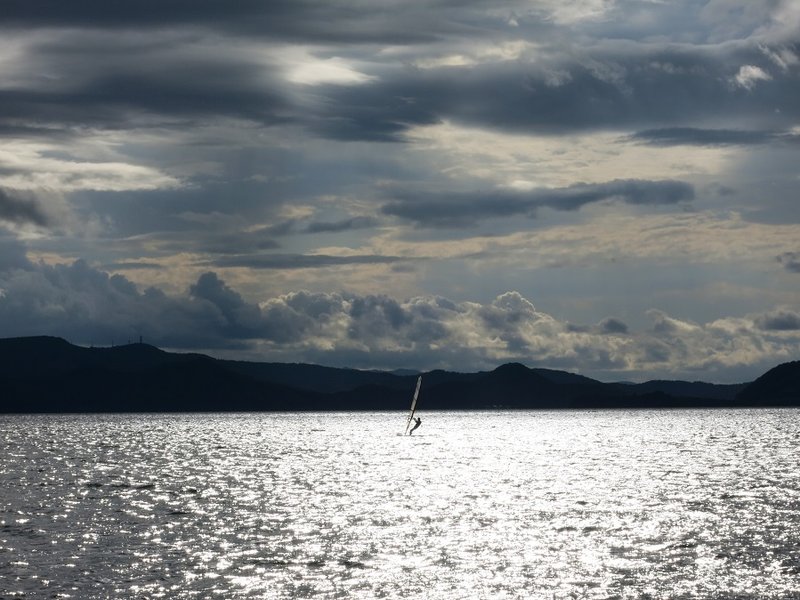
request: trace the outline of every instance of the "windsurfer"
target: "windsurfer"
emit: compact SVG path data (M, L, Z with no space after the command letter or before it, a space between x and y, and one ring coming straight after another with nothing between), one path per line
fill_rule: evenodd
M415 423L415 424L411 430L409 431L409 435L413 434L414 430L418 428L421 424L421 418L418 417L414 419Z

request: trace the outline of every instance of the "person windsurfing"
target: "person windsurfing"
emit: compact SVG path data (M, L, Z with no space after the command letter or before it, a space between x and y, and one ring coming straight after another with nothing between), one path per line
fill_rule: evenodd
M414 430L418 428L421 424L421 418L418 417L414 419L415 423L415 424L409 432L409 435L413 434Z

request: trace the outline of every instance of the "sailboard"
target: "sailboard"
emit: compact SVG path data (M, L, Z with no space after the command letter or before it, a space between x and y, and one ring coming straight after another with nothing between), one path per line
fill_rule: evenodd
M410 409L410 413L407 419L407 425L406 423L405 433L407 434L413 418L415 413L417 401L421 385L422 378L421 374L418 378Z

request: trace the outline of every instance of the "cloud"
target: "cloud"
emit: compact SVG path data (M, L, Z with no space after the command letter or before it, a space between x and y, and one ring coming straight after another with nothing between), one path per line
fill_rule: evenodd
M33 266L27 257L26 247L18 241L16 237L0 227L0 273L14 269L31 269Z
M315 0L157 2L149 0L58 2L0 1L0 222L26 240L27 248L0 234L1 325L7 331L37 331L120 341L139 327L160 345L353 365L492 365L505 358L603 373L684 372L706 364L716 374L782 357L794 330L766 327L790 323L767 310L774 305L793 311L794 278L781 276L769 290L756 290L771 259L796 272L797 125L800 121L798 10L789 2L541 0L364 3ZM561 305L590 325L567 324L542 309ZM636 316L654 305L662 309L646 330ZM733 292L710 300L699 281ZM611 316L631 283L623 321Z
M177 29L210 29L236 36L285 40L300 43L377 43L400 44L431 41L447 23L440 18L447 13L447 6L432 5L427 11L405 10L398 4L389 12L363 10L347 5L339 7L315 0L273 0L266 2L255 0L240 0L233 6L225 6L214 0L195 0L188 6L183 3L164 3L148 0L121 0L113 5L97 0L83 0L70 11L57 1L47 0L34 6L23 0L9 0L0 6L0 21L11 27L42 28L57 27L124 31L154 28ZM469 3L464 3L464 9L469 9Z
M357 216L343 220L332 222L312 222L303 230L307 233L327 233L348 231L375 227L378 223L377 219L371 217L361 216Z
M268 330L257 305L249 304L212 274L204 274L185 296L170 296L153 286L141 290L123 275L112 275L91 267L85 261L79 260L71 264L18 264L0 273L0 287L6 291L0 302L0 336L59 335L78 343L106 345L124 342L142 335L146 341L161 346L186 349L243 347L244 340L268 337Z
M677 336L681 334L692 333L699 330L699 325L672 317L660 310L653 309L648 311L648 315L653 319L654 323L652 331L659 336Z
M654 324L651 330L635 330L612 316L593 327L572 326L542 311L517 291L505 292L487 303L455 302L439 296L420 296L404 299L378 294L327 293L302 291L279 295L258 303L250 302L213 272L202 273L184 294L168 295L154 287L141 290L122 275L110 276L82 261L52 266L19 260L0 271L0 336L44 334L61 335L76 343L109 344L139 337L163 347L262 360L304 361L363 368L444 368L469 371L491 368L507 361L571 370L612 379L629 379L648 375L696 377L702 370L706 377L731 381L759 375L758 370L791 358L800 339L800 311L790 307L700 325L656 310L649 312Z
M759 67L754 65L742 65L734 79L737 84L748 91L753 89L759 81L768 81L772 79L771 75Z
M777 309L758 316L755 320L756 325L760 328L767 331L800 331L800 313L790 309Z
M628 333L628 325L619 319L613 317L609 317L600 322L598 326L601 333L610 334L624 334Z
M387 214L414 221L421 225L437 227L464 227L473 225L481 219L505 217L519 215L534 216L537 209L545 207L561 211L573 211L591 203L613 200L633 205L668 205L693 200L695 191L689 183L678 181L615 180L610 182L594 184L577 184L563 188L534 190L530 191L496 190L484 192L421 193L412 191L394 192L396 200L385 203L381 210Z
M630 136L632 140L656 146L693 145L702 146L755 145L765 144L782 139L782 135L776 132L732 130L724 129L704 129L684 127L676 127L639 131Z
M787 129L796 123L798 108L787 99L796 85L791 70L773 76L756 64L740 65L743 60L769 64L761 49L742 44L719 47L598 41L590 50L577 48L568 53L559 53L557 45L547 46L552 52L541 52L512 61L500 60L467 65L446 65L418 70L391 71L391 77L381 77L358 86L319 86L318 93L328 101L315 105L315 121L308 124L318 134L338 139L402 141L405 130L444 121L517 133L525 132L552 135L581 131L635 128L674 127L687 123L728 119L740 121L749 117L778 129ZM768 81L774 92L767 95L742 94L740 90L752 91L756 84Z
M197 300L205 301L213 305L219 311L218 320L222 327L225 336L232 338L242 338L255 337L267 333L261 330L261 311L257 306L246 303L240 295L228 286L213 272L206 272L199 277L196 284L190 286L189 293L190 297Z
M773 121L785 124L795 122L799 111L790 99L797 53L792 45L763 33L756 43L703 44L700 18L692 22L700 43L674 43L659 30L659 18L665 16L683 31L697 9L683 2L672 10L657 4L587 2L538 4L510 1L501 9L488 10L481 2L460 2L456 11L445 2L424 5L393 3L390 11L354 10L352 6L310 1L265 3L246 0L222 9L216 1L200 0L191 6L123 1L111 7L91 0L70 11L51 1L44 6L13 0L0 6L0 21L20 51L7 66L19 84L0 93L0 107L5 127L28 123L124 128L156 122L159 126L203 122L210 118L240 119L265 125L295 123L330 139L402 142L409 127L452 121L496 129L542 133L675 124L716 116L763 116L768 106ZM733 93L727 82L747 91L766 80L788 93L762 98ZM624 27L596 17L633 10L641 27ZM593 42L583 48L578 42L565 51L564 36L582 34ZM733 17L709 11L708 21L715 22ZM762 9L753 17L769 23L770 12ZM470 60L452 62L446 57L470 55ZM31 73L58 73L43 79ZM385 50L374 53L375 42ZM517 26L509 27L510 14ZM469 52L475 45L485 50Z
M777 66L784 72L797 65L800 64L800 57L795 49L787 46L780 46L773 48L766 46L762 46L761 48L765 55Z
M0 220L19 225L29 224L44 227L50 224L50 219L35 200L24 197L18 193L0 188Z
M3 121L11 124L22 120L60 129L67 127L129 129L148 124L149 116L183 123L209 116L246 119L265 124L285 122L290 112L290 105L275 67L223 46L214 49L214 42L199 43L188 34L149 30L136 33L122 33L67 31L56 33L46 39L34 38L20 62L30 70L48 69L60 74L43 86L39 80L29 80L15 89L0 90L0 105Z
M786 270L796 273L800 273L800 252L785 252L777 257L778 262L782 264Z
M109 263L102 266L103 270L111 271L142 270L164 270L164 266L154 262L130 261Z
M405 259L395 256L369 255L346 255L338 256L318 254L252 254L254 255L225 256L209 261L209 264L219 267L245 267L255 269L296 269L319 268L344 265L371 264L381 264L394 263Z

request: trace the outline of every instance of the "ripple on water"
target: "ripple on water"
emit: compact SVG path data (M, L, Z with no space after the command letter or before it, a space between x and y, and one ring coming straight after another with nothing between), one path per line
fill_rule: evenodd
M790 598L799 596L800 472L795 468L800 411L786 410L609 411L430 413L421 436L396 435L404 417L390 413L179 415L14 416L0 418L0 597L305 598L457 598L478 597L617 598Z

